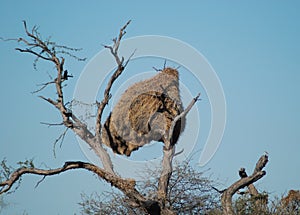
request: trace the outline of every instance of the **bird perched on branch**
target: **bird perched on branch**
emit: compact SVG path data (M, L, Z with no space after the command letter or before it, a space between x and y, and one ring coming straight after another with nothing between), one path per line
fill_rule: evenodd
M242 178L244 178L248 176L245 170L245 168L240 168L239 172L239 176Z
M170 144L175 144L184 128L185 124L185 119L183 118L176 122L172 135L169 138L169 130L174 119L177 116L183 111L183 108L179 92L179 75L177 70L172 68L165 68L152 78L136 83L127 89L122 95L120 99L113 109L102 128L102 142L111 148L116 153L130 156L131 152L152 141L157 141L165 143L170 140Z

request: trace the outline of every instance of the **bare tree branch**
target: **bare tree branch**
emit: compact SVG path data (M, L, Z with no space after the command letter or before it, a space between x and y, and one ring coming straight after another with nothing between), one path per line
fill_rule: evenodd
M63 57L59 58L56 54L57 48L62 46L56 46L55 43L48 40L43 41L40 35L37 30L36 26L33 27L31 32L28 31L26 22L23 20L24 27L26 34L33 42L29 42L23 38L19 38L17 42L22 42L28 47L24 49L18 48L15 49L21 52L29 53L35 55L38 59L40 58L44 60L53 62L57 71L57 76L55 80L54 80L58 97L55 102L51 99L45 99L43 96L42 98L50 103L60 110L64 122L66 126L71 127L72 123L67 115L67 110L64 104L64 100L62 88L62 76L64 71L63 67L65 61Z
M41 91L47 87L48 86L52 84L55 84L56 83L56 79L55 79L52 81L47 82L45 83L39 84L36 86L41 87L36 90L31 93L34 94ZM65 70L62 77L62 82L68 80L68 78L73 77L72 75L69 75L67 70ZM52 80L51 76L50 77Z
M144 208L150 214L158 214L155 212L159 211L160 213L160 208L158 207L158 203L152 200L148 200L135 189L136 182L132 179L124 179L108 172L100 168L93 164L79 161L70 161L65 163L62 167L54 169L42 169L31 167L33 168L22 167L11 173L7 180L0 182L0 194L8 192L16 182L20 179L22 175L29 174L40 175L44 177L39 181L37 185L43 181L46 176L50 176L59 174L66 171L74 169L85 169L94 173L104 180L120 190L132 201L136 203L140 207Z
M179 115L175 117L173 121L169 130L168 139L171 139L173 134L176 123L181 119L185 117L194 105L199 99L200 95L200 93L194 98L193 99L185 110ZM164 146L168 148L170 146ZM171 140L170 142L172 142Z
M239 190L243 188L252 184L262 178L266 173L266 172L262 170L264 168L268 161L268 155L262 155L259 160L256 164L256 166L252 175L248 176L244 174L239 174L243 176L242 178L234 183L226 189L223 193L221 197L221 201L223 209L223 214L226 215L234 215L234 211L232 207L232 196Z
M259 193L254 184L250 184L247 186L248 190L249 191L242 191L244 192L237 191L236 193L241 195L249 193L254 200L254 204L256 205L256 208L265 208L267 207L268 199L268 195L264 193ZM268 160L265 156L262 156L257 163L256 166L259 169L255 169L254 172L258 172L262 170L261 168L266 165L266 164ZM249 177L248 176L244 167L239 170L239 174L241 178Z
M34 66L38 60L41 59L52 62L55 66L57 74L54 80L44 84L40 89L35 92L40 91L50 84L54 83L55 87L57 96L55 99L47 98L43 96L38 96L49 103L59 110L63 120L63 124L70 129L90 146L101 160L105 169L111 173L114 174L114 173L111 161L106 151L102 146L98 135L96 136L91 133L88 129L86 125L80 120L71 112L66 108L64 100L64 96L62 87L62 83L72 76L68 74L68 71L64 69L65 58L61 57L58 57L59 52L61 54L68 55L74 57L78 60L83 60L85 59L77 58L68 51L78 51L79 49L70 48L66 46L62 46L50 41L51 39L43 40L38 32L38 28L35 26L32 28L31 33L28 29L25 21L23 21L24 27L27 37L32 41L29 41L23 38L11 39L23 44L27 47L23 48L17 48L18 51L27 53L32 54L37 57L34 62ZM119 47L120 41L117 41L115 47L114 52L114 56L117 56L117 51ZM122 38L124 29L120 31L119 40ZM119 66L119 71L125 69L121 66Z
M175 151L175 145L171 144L172 140L170 139L172 138L175 126L178 121L186 116L193 106L198 100L200 96L200 94L198 94L190 103L186 109L179 115L174 118L170 127L168 135L164 144L162 165L162 169L161 174L159 180L157 194L159 200L160 200L163 206L167 195L168 189L169 180L171 176L172 172L172 163Z
M219 193L221 194L226 191L226 189L220 190L213 186L212 185L212 189L213 189Z
M39 58L41 58L48 61L52 61L52 58L43 56L43 55L36 52L30 49L26 49L16 48L17 51L21 52L25 52L30 53L38 57Z
M113 44L114 42L113 46L109 46L105 45L104 47L109 49L110 50L112 55L114 56L118 66L123 64L124 59L122 56L121 61L118 55L118 51L120 44L121 41L123 37L126 33L125 29L126 29L129 24L130 24L131 20L129 20L120 30L119 35L118 37L113 39Z
M43 182L46 177L46 175L44 175L41 180L39 180L35 186L36 189L42 181Z
M31 31L28 30L26 22L24 21L24 27L27 38L7 39L16 41L25 47L16 48L17 52L28 53L36 57L33 64L35 68L37 63L40 59L50 62L55 65L55 69L56 75L51 81L41 84L39 89L33 92L40 92L52 83L55 87L56 96L53 98L48 98L42 95L38 96L42 99L46 101L53 106L59 111L62 118L62 124L67 128L58 138L55 142L54 147L56 143L63 140L66 134L67 130L71 130L89 145L95 153L102 161L103 169L90 163L86 163L79 161L66 162L63 167L54 169L43 169L27 166L18 169L13 172L7 172L7 176L6 180L0 183L0 194L8 192L15 183L25 174L43 175L43 178L37 183L36 187L43 181L45 177L52 175L56 175L72 169L85 169L94 173L124 193L131 205L143 208L150 214L174 214L173 210L164 207L169 182L172 172L172 162L174 155L175 147L171 138L175 128L175 124L184 118L199 98L200 94L194 98L186 109L172 121L169 131L165 135L166 142L165 143L163 160L162 161L162 169L158 184L157 196L158 200L151 198L147 199L136 190L134 179L124 179L115 174L110 156L102 145L101 138L101 120L103 112L111 97L111 89L115 81L122 73L132 57L134 53L124 62L124 56L120 58L118 53L122 38L126 33L126 29L130 22L129 20L120 30L118 37L114 38L112 46L103 46L109 49L117 64L117 68L111 76L104 92L104 97L101 102L97 102L97 111L96 118L95 133L91 132L85 123L78 118L66 105L63 90L63 82L72 77L64 67L65 63L65 58L59 55L67 55L79 60L84 60L70 53L70 51L78 51L79 49L70 48L66 46L57 45L49 39L43 40L38 31L37 26L34 26ZM55 124L47 124L50 126Z
M25 174L32 174L46 176L56 175L69 170L74 169L85 169L90 171L96 174L103 179L108 182L113 186L117 187L121 190L134 190L135 182L133 179L123 179L109 173L93 164L79 161L71 161L69 162L65 162L65 164L60 168L44 170L45 169L31 168L25 168L27 167L20 168L13 172L7 180L0 183L0 187L2 187L0 191L0 194L4 193L10 190L13 184L20 179L21 176ZM128 192L130 191L125 191Z
M51 81L49 82L40 84L37 86L40 86L40 88L32 92L32 94L34 94L41 91L47 87L48 85L56 83L54 82L56 81Z
M52 123L40 122L41 124L46 125L49 127L56 126L60 126L64 124L62 123Z
M131 57L129 58L125 64L124 63L124 58L120 59L118 55L118 51L120 44L121 41L126 32L125 31L126 27L130 24L130 19L120 30L120 32L118 38L113 39L114 44L112 45L114 46L104 46L104 47L109 49L114 57L116 61L117 65L117 69L116 70L111 77L104 92L104 96L103 100L99 103L97 102L98 107L96 116L96 120L95 133L94 140L88 144L94 149L94 150L98 156L100 156L104 168L112 173L114 173L113 166L110 158L106 151L102 146L101 141L102 143L101 136L101 126L102 128L101 121L103 112L111 97L110 91L114 82L121 74L124 70Z
M67 132L69 128L67 127L60 135L54 142L53 147L53 154L56 159L56 151L55 148L56 150L56 145L59 141L60 143L60 147L61 147Z
M249 191L250 194L254 196L258 195L259 193L253 184L250 184L246 187L248 187ZM239 174L241 178L243 178L248 177L248 173L247 175L245 168L241 168L239 171Z
M112 45L114 46L109 46L105 45L104 47L110 50L111 53L115 59L115 60L117 64L117 68L116 70L111 77L108 83L104 92L104 96L103 100L99 103L98 104L97 116L96 121L96 136L100 136L101 132L101 120L104 109L108 103L111 97L110 91L115 80L121 75L130 59L132 56L132 54L124 65L124 58L120 59L118 55L118 51L120 44L121 41L126 32L125 30L128 25L130 24L131 20L129 20L120 30L120 32L118 38L113 39L114 44Z

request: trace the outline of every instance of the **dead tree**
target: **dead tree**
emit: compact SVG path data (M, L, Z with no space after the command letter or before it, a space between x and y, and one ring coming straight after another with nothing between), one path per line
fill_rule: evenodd
M256 205L261 203L261 201L265 201L266 200L259 198L260 194L259 193L253 184L255 182L262 178L266 173L263 169L267 163L268 161L268 155L267 154L263 155L262 155L256 164L255 168L252 174L249 177L245 171L245 168L241 168L239 171L239 174L241 178L226 189L221 191L220 191L215 188L218 192L222 193L221 198L221 202L223 210L223 214L226 215L235 215L232 205L232 198L235 193L238 193L239 190L245 187L248 187L249 193L255 197L257 197Z
M131 21L128 21L120 30L117 38L113 39L113 46L104 46L109 49L117 64L116 69L110 78L106 87L102 101L96 101L97 105L96 123L94 132L91 131L83 121L70 110L66 106L65 98L63 92L63 83L73 76L64 68L65 62L64 55L68 55L78 60L82 60L71 53L79 50L59 45L49 39L43 40L35 25L29 32L25 20L24 25L26 36L25 38L7 39L19 42L24 48L16 48L17 51L31 54L35 56L34 67L39 59L52 63L55 67L56 74L55 78L51 81L42 85L38 92L50 85L55 85L56 98L50 98L43 96L40 97L58 110L62 118L62 125L85 141L96 154L102 162L103 168L90 163L78 161L69 161L64 163L62 167L51 169L39 169L34 167L34 165L26 165L12 172L6 171L5 180L0 183L0 194L9 192L14 184L19 181L24 174L36 174L45 177L58 174L73 169L84 169L94 173L114 187L122 191L134 207L139 207L151 214L174 214L175 212L167 208L164 203L166 197L168 184L172 171L172 164L175 148L173 136L174 130L178 129L178 122L183 119L198 99L199 95L194 98L185 110L178 108L178 112L170 117L168 132L163 135L165 147L164 145L161 175L159 178L156 198L147 198L138 191L135 187L136 183L134 179L128 179L122 178L114 171L113 164L109 155L103 145L102 139L103 126L101 122L103 112L109 101L111 96L111 89L115 81L122 73L125 69L130 59L125 60L123 57L119 57L118 52L122 39L126 32L125 30Z

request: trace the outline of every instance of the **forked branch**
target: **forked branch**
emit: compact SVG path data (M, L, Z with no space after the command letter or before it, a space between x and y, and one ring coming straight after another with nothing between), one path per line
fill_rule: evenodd
M34 62L34 66L36 69L36 62L40 59L52 62L55 66L57 74L55 79L43 85L39 91L51 84L55 84L56 91L57 95L56 99L47 98L40 96L42 98L47 101L51 104L55 106L61 113L63 120L63 122L67 127L72 128L74 124L70 118L70 114L64 104L64 99L62 87L62 82L68 79L69 76L67 70L64 70L64 66L65 60L63 57L59 57L58 54L65 54L73 56L70 52L73 51L77 51L80 49L76 49L65 46L58 45L54 42L49 39L43 40L40 35L36 26L33 27L31 31L28 30L27 25L25 21L23 21L25 32L28 38L26 39L21 37L15 40L20 43L21 43L26 47L22 48L16 48L18 51L31 54L37 57ZM80 58L74 57L78 60L85 60Z
M50 176L59 174L70 170L77 169L84 169L89 171L97 175L104 180L109 183L114 187L121 191L127 196L130 201L135 203L139 207L143 208L150 214L157 214L157 212L161 212L157 202L152 200L148 200L135 189L136 182L132 179L124 179L120 177L110 173L104 170L93 164L79 161L68 161L70 162L65 162L63 166L59 168L53 169L41 169L32 167L28 168L29 167L23 167L18 169L11 173L7 180L0 182L0 195L9 192L14 184L19 181L22 176L26 174L39 175L43 176L42 180L37 183L39 183L45 179L43 178Z
M26 167L20 168L13 172L7 180L0 183L1 191L0 189L0 194L4 193L9 191L13 185L15 183L19 180L22 175L26 174L30 174L46 176L56 175L69 170L74 169L85 169L90 171L94 173L109 183L113 186L123 191L128 190L129 190L133 191L135 186L135 181L132 179L124 179L116 176L100 168L93 164L79 161L72 161L68 162L64 162L66 163L62 167L54 169L47 169L49 170L34 168L28 168Z
M263 169L267 163L268 161L268 155L267 154L263 155L262 155L256 164L253 174L249 176L245 175L245 172L240 172L241 179L240 179L227 188L222 194L221 199L221 201L223 209L223 214L226 215L234 215L234 212L232 206L232 196L238 191L243 188L247 186L249 187L250 185L250 189L253 189L253 187L251 187L252 184L262 178L266 173ZM240 169L245 171L244 167L243 169ZM252 190L252 193L256 191Z
M64 68L65 62L65 58L57 55L67 55L73 57L78 60L85 60L75 56L70 52L79 50L56 44L49 39L43 40L40 35L36 26L33 27L31 31L28 30L26 22L24 20L24 26L27 38L10 39L18 42L25 46L24 48L15 48L20 52L31 54L35 56L34 65L35 69L38 60L42 59L55 65L56 75L54 79L41 85L41 88L35 92L39 92L50 85L54 85L56 94L55 98L49 98L41 95L39 97L46 101L57 109L58 109L62 117L62 123L66 128L66 130L71 130L89 145L91 148L101 160L103 165L103 169L93 164L77 161L66 162L62 167L54 169L40 169L33 167L22 167L11 173L7 179L0 183L0 194L8 192L15 183L25 174L42 175L44 178L51 175L56 175L72 169L85 169L94 173L121 191L136 205L145 209L150 214L173 214L172 211L164 207L169 182L172 172L172 162L175 150L175 146L171 144L171 138L177 122L186 116L194 104L198 101L200 94L195 97L184 111L174 119L166 136L167 140L165 144L162 165L162 171L159 180L157 195L159 200L147 199L135 189L135 181L132 179L123 179L115 174L111 160L106 150L102 147L101 140L101 121L103 112L111 97L111 89L115 81L122 73L133 55L133 53L125 62L123 57L120 58L118 53L122 38L126 33L126 29L130 22L129 20L121 29L118 36L113 41L113 45L104 47L110 51L116 62L117 66L108 83L104 92L104 97L101 102L97 102L98 107L96 117L95 133L89 130L86 124L82 121L66 107L62 83L69 79L68 71ZM61 138L65 136L64 132ZM259 170L256 174L260 174Z
M51 84L55 85L57 98L48 98L44 96L38 96L49 103L59 110L61 114L63 123L66 127L70 129L90 146L96 154L101 160L105 170L109 171L110 173L114 174L112 162L106 150L102 147L100 135L101 127L101 119L104 108L108 104L110 97L110 91L114 82L123 71L130 59L130 57L125 63L123 57L120 59L118 52L121 40L125 34L125 30L131 21L128 21L120 30L120 32L117 38L113 39L114 44L111 46L104 46L112 51L111 52L117 63L117 68L110 80L105 91L103 100L98 106L96 125L96 134L93 134L81 120L65 106L65 100L63 92L62 83L72 76L64 69L65 57L59 57L58 54L67 55L75 58L78 60L84 60L73 55L70 51L78 51L79 49L70 48L66 46L57 45L49 39L43 40L40 35L36 26L33 27L31 31L28 30L26 22L24 21L24 26L25 32L28 38L23 38L11 39L23 44L26 48L17 48L18 51L31 54L35 56L34 66L36 69L36 64L39 59L45 60L51 62L55 65L56 76L52 81L42 84L40 89L34 92L39 92Z
M162 165L162 169L161 174L159 179L157 195L159 200L160 200L163 206L167 195L168 189L169 180L171 176L172 172L172 163L175 151L175 145L171 144L171 140L174 130L176 123L181 119L185 117L194 105L199 99L200 95L200 92L190 103L188 106L180 115L176 116L172 122L171 127L170 125L169 133L167 133L168 137L165 139L168 140L164 144Z
M96 103L98 104L97 116L96 123L96 136L100 137L101 133L101 126L102 128L101 121L103 112L111 97L110 91L116 79L121 75L128 63L132 55L128 58L128 59L124 64L124 59L123 57L120 59L118 52L121 41L123 37L126 33L126 29L129 24L130 24L131 20L129 20L120 30L119 35L118 37L113 39L113 44L112 46L104 45L105 48L109 49L115 60L117 64L117 68L113 74L110 78L108 83L104 92L104 97L100 103Z

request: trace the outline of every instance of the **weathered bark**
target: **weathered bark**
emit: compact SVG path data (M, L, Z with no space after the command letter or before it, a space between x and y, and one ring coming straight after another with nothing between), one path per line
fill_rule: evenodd
M247 186L249 193L254 200L254 202L257 208L263 208L267 206L268 200L268 196L267 194L263 194L259 193L254 184L250 184ZM240 174L241 178L248 177L247 172L246 174L245 168L241 168L239 171L239 176Z
M162 168L161 175L159 179L157 195L158 195L158 199L162 202L162 205L164 205L166 197L168 190L169 180L171 176L172 172L172 162L174 154L175 148L175 146L170 147L172 148L166 149L164 147L163 153Z
M198 100L200 96L200 94L198 94L190 103L188 106L180 115L176 116L172 123L168 134L166 134L167 136L165 144L163 151L162 169L161 174L159 179L157 195L159 200L160 200L162 206L164 206L165 201L168 190L168 188L169 180L172 174L172 161L174 156L175 150L175 145L171 145L171 140L175 126L178 120L179 120L186 116L193 106Z
M268 161L268 156L266 155L262 155L256 165L256 166L252 175L248 176L244 174L239 174L244 176L242 176L242 178L234 183L225 190L223 192L221 197L221 201L223 209L223 214L226 215L233 215L235 214L232 206L232 197L238 190L247 186L250 187L249 191L254 193L254 195L258 193L256 189L252 184L262 178L266 173L266 172L262 170L264 168Z
M56 175L69 170L74 169L85 169L90 171L96 174L103 179L108 182L113 186L125 191L129 193L134 193L135 181L136 180L130 179L125 179L121 178L102 169L93 164L79 161L71 161L69 162L64 162L66 163L62 167L54 169L44 170L46 169L30 168L23 167L14 171L7 180L0 183L1 191L0 189L0 194L1 194L10 190L13 184L20 179L21 176L25 174L31 174L47 176ZM137 195L133 195L134 196L138 199L141 197Z
M34 168L29 168L23 167L16 170L12 173L8 179L0 183L0 194L7 192L12 188L13 184L17 182L21 177L22 175L27 174L39 175L44 176L43 180L45 177L55 175L74 169L85 169L94 173L104 180L124 193L130 200L134 202L140 207L144 208L150 214L160 214L161 209L158 202L147 199L142 195L135 189L135 184L136 184L134 179L124 179L108 172L106 170L102 169L97 166L93 164L79 161L70 161L65 163L62 167L54 169L47 169L49 170Z
M31 167L23 167L16 170L7 176L6 180L0 183L0 194L5 193L12 189L13 184L20 180L21 175L28 174L41 175L44 177L41 181L47 176L56 175L72 169L86 169L96 174L110 184L124 193L133 204L143 209L148 213L153 215L162 214L175 214L175 212L165 207L164 203L168 192L168 186L172 171L172 162L174 155L175 147L172 143L172 136L176 123L183 118L187 114L198 99L200 94L194 98L187 108L179 115L174 118L168 133L163 137L167 140L164 149L164 153L162 163L162 169L158 184L157 199L147 199L135 189L135 179L124 179L118 176L114 171L112 162L110 156L102 145L101 130L101 120L103 112L111 97L110 92L115 80L121 75L128 63L131 57L126 61L118 56L118 52L121 41L126 32L124 31L131 21L128 21L120 30L118 37L113 40L113 46L103 46L110 50L117 64L117 68L111 77L104 92L104 99L100 102L96 102L98 106L96 117L95 132L91 132L88 128L86 124L67 108L63 92L63 82L67 81L71 76L64 68L65 59L57 54L66 54L78 60L83 60L70 53L72 51L77 51L79 50L60 45L48 40L42 40L36 26L29 32L25 20L24 27L28 39L21 38L11 39L24 45L26 48L16 48L17 51L31 54L35 56L34 67L36 67L36 62L40 59L50 62L55 65L56 76L52 81L42 84L40 89L34 92L39 92L51 84L55 85L56 96L53 98L49 98L42 96L38 96L58 109L62 118L62 122L56 125L64 125L66 129L62 136L63 138L67 130L71 130L90 146L91 148L100 159L103 165L103 169L93 164L77 161L66 162L62 167L48 170Z
M64 46L62 46L48 40L42 40L38 32L36 27L33 27L32 31L28 31L26 23L24 20L24 28L29 40L23 38L11 39L16 41L25 45L25 48L16 48L18 51L31 54L35 56L34 66L36 66L36 62L40 59L52 62L55 66L57 74L54 80L43 85L43 86L38 92L50 84L54 84L55 86L57 97L53 99L40 96L39 97L45 100L58 109L61 114L63 122L62 124L71 130L88 144L100 158L104 167L104 169L112 174L114 174L112 162L106 151L102 146L99 136L99 132L94 134L88 130L86 125L80 120L66 107L63 94L62 83L71 77L64 68L65 59L62 57L58 57L57 53L62 53L73 57L79 60L83 60L71 54L70 51L79 51L75 49ZM100 127L102 112L108 101L109 96L106 96L99 107L102 111L98 111L96 128ZM126 27L129 23L127 23L121 30L118 40L114 40L115 44L115 47L106 46L115 52L115 56L117 56L118 45L124 33L123 32ZM124 69L127 63L123 66L124 60L115 59L118 63L118 67L115 73L120 74ZM108 83L108 90L104 93L108 94L113 81Z

